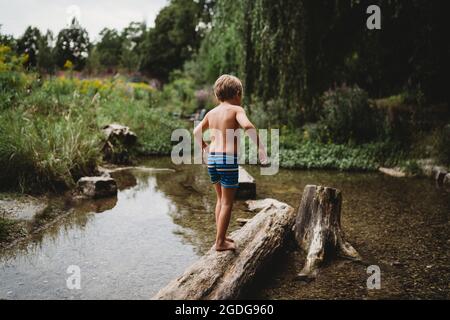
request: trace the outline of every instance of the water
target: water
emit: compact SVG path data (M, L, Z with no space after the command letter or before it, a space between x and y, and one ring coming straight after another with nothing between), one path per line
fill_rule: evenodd
M117 199L86 201L68 210L66 215L51 227L37 235L33 240L0 253L0 299L148 299L210 248L214 240L214 193L209 183L205 168L198 166L173 166L168 158L142 160L142 166L157 168L173 168L177 172L150 172L130 170L114 174L120 189ZM246 294L244 298L283 299L330 298L449 298L449 230L450 194L436 187L428 179L397 179L376 174L281 170L277 176L260 176L256 167L249 167L249 172L256 178L258 198L273 197L297 207L305 184L320 184L340 188L343 193L342 225L347 237L369 264L379 264L382 274L382 286L380 290L368 290L366 286L366 265L339 260L332 261L321 270L317 279L309 283L294 282L293 278L302 266L304 255L293 247L288 247ZM69 290L66 285L67 267L75 264L81 269L81 290ZM236 202L230 230L238 228L235 218L250 218L252 213L246 212L243 202Z

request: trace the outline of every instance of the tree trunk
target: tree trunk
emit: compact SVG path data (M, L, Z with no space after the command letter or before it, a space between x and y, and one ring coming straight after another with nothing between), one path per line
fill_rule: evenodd
M342 196L340 191L336 189L321 186L307 185L304 190L294 228L295 237L301 248L307 252L306 262L302 270L298 275L298 278L314 278L317 274L318 268L325 259L335 254L347 258L354 260L362 260L357 251L345 239L341 226L340 220Z
M244 287L248 285L263 265L268 262L274 253L282 246L286 236L292 229L295 219L294 209L288 205L273 199L268 199L260 201L247 201L250 209L263 209L241 228L231 234L237 246L237 251L216 252L213 247L199 260L191 266L178 278L173 280L156 294L152 299L179 299L183 300L218 299L233 299L238 297Z

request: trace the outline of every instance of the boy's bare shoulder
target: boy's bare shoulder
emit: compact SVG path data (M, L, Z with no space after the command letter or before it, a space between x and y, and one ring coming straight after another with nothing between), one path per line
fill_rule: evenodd
M242 106L234 105L233 105L234 110L237 112L244 112L245 114L245 110Z

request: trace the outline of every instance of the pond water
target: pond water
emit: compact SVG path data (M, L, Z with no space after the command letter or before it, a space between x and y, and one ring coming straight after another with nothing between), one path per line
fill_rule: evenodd
M173 166L169 158L144 159L140 165L152 168L170 168L175 171L125 170L114 174L119 186L118 198L82 202L66 208L66 214L49 228L36 235L32 240L0 252L0 299L148 299L211 247L215 232L213 211L215 198L205 168L198 166ZM432 181L425 179L397 179L377 174L282 170L275 176L260 176L258 167L249 167L248 171L256 178L258 198L273 197L298 208L303 188L307 184L319 184L340 188L343 193L342 225L348 239L366 260L366 265L335 259L324 267L316 280L308 283L292 281L295 275L301 268L305 255L289 245L247 292L243 298L283 299L346 298L450 298L449 277L449 230L450 194L444 190L436 188ZM368 290L366 286L368 264L377 264L381 270L381 290ZM80 267L81 289L69 290L65 281L71 276L66 269L72 265ZM237 201L230 228L237 229L236 218L250 218L253 214L246 211L244 203Z

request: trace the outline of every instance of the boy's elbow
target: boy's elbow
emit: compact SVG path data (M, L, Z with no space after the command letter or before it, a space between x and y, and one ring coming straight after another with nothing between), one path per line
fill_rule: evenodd
M254 125L250 123L248 124L247 124L242 128L246 131L250 130L254 130L256 129Z

